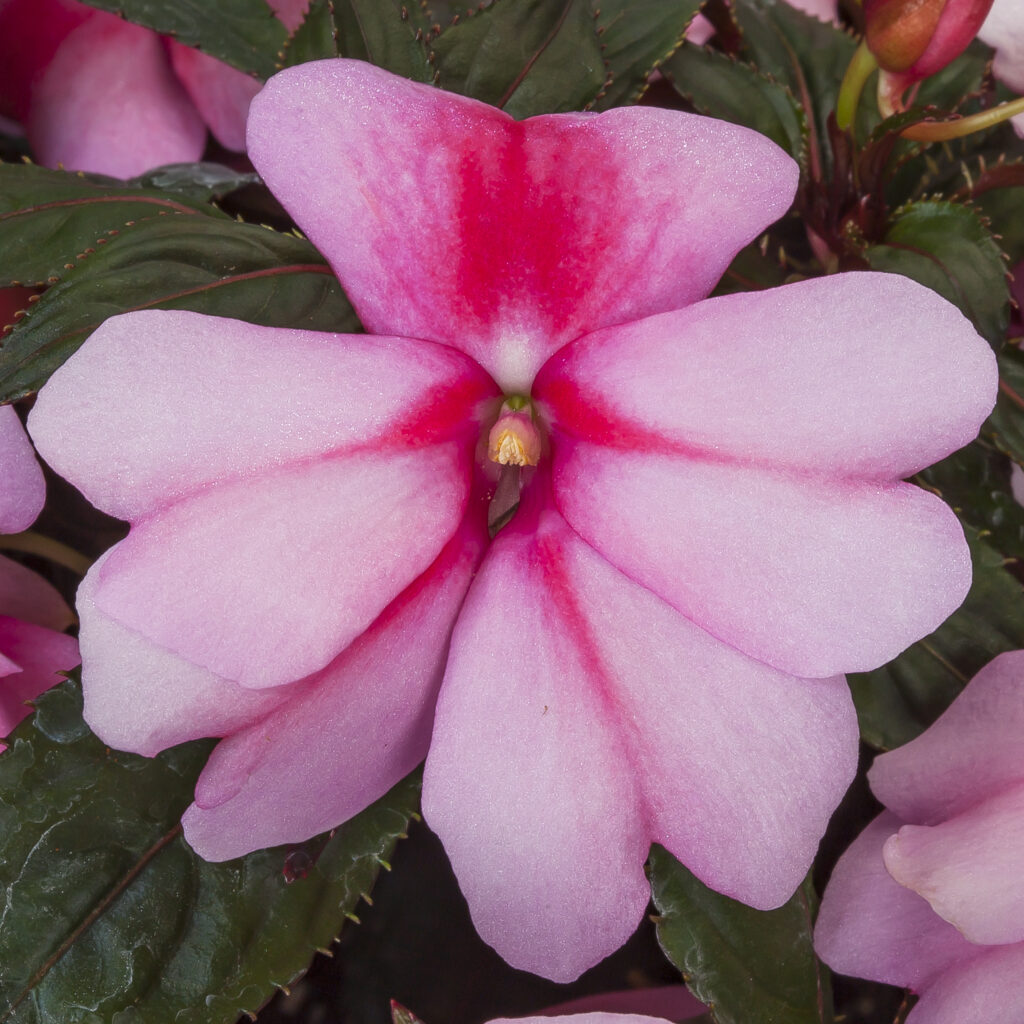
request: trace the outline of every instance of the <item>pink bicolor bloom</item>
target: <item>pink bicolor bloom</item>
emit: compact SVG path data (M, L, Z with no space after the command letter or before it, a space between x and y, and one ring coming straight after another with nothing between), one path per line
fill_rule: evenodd
M185 312L146 311L109 319L42 389L29 425L41 453L97 506L132 522L132 532L91 570L79 593L87 721L108 744L149 754L195 736L221 736L183 821L189 843L212 861L311 836L353 816L427 756L422 803L427 821L443 840L481 935L515 966L567 981L619 946L637 925L650 895L642 867L652 840L662 843L710 886L759 908L781 905L806 873L827 820L856 769L857 723L842 672L874 668L935 627L960 603L971 582L970 558L957 519L937 497L899 481L974 438L996 394L995 357L958 311L927 289L898 276L862 272L703 301L736 252L789 207L798 167L769 140L739 126L652 107L515 120L495 109L349 60L310 63L275 75L253 104L247 144L256 168L336 271L370 335L343 336L267 328ZM503 405L531 415L541 442L532 467L530 437L506 438L502 485L521 477L522 501L510 523L489 542L486 505L499 466L486 455Z
M129 178L161 164L197 161L205 148L207 127L227 149L243 151L245 122L249 103L261 86L261 82L213 58L118 17L72 0L0 0L0 114L22 123L37 160L44 164ZM309 0L270 0L270 6L291 31L302 21Z
M937 722L917 739L877 759L868 776L873 790L887 808L858 838L840 860L825 893L816 929L815 946L824 960L840 972L910 988L921 995L906 1024L985 1024L1020 1020L1024 1001L1024 747L1024 651L1002 654L980 671Z
M21 565L0 555L0 736L6 737L18 722L29 714L30 706L26 703L60 681L64 673L78 665L80 661L77 642L62 632L72 623L74 615L57 591L43 578Z

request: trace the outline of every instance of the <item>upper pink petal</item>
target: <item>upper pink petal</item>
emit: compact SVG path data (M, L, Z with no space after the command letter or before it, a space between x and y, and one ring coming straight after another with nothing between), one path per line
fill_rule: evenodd
M992 1024L996 1022L1018 1024L1024 1004L1024 942L1003 946L977 947L979 954L971 959L952 966L926 990L907 1018L907 1024Z
M431 564L461 520L469 493L465 445L450 443L402 453L372 452L312 461L205 490L142 521L114 551L102 568L94 600L100 609L115 620L213 673L257 688L295 681L323 667L368 626L389 601Z
M585 652L591 687L609 706L630 754L629 771L642 792L646 836L666 847L709 887L763 910L779 906L790 897L808 871L828 821L856 771L859 729L845 679L805 680L786 675L749 658L704 632L647 589L620 574L551 512L542 520L534 555L544 568L545 590L537 595L539 605L558 609L570 641Z
M466 524L430 569L389 605L375 623L329 666L306 682L289 703L261 721L229 737L216 748L197 784L196 801L183 817L186 839L204 859L217 861L232 858L262 847L303 840L346 821L384 793L422 761L428 749L436 699L455 618L485 545L482 532Z
M837 0L787 0L791 5L825 21L838 21L838 7Z
M427 823L442 839L479 934L512 965L558 981L569 981L620 946L636 928L650 896L642 868L649 846L640 812L637 788L621 728L606 695L596 688L588 651L579 644L563 608L551 600L546 559L530 533L506 528L494 542L468 595L454 632L424 777L423 806Z
M960 961L971 959L983 951L970 943L953 927L937 915L921 896L895 882L885 869L882 854L883 843L903 824L895 815L885 811L862 832L838 861L824 894L815 928L814 945L819 956L838 972L921 991Z
M479 402L497 393L493 384L481 370L456 351L427 343L360 335L336 335L267 327L180 311L146 311L109 318L53 376L41 392L29 419L32 435L47 461L103 510L130 520L209 486L327 454L368 448L410 448L455 436L475 436L474 412Z
M109 551L90 569L79 588L76 603L81 622L80 635L84 716L91 729L106 743L115 748L151 756L168 747L199 738L228 735L251 724L289 699L303 683L265 689L247 688L209 672L115 621L94 603L102 566L111 555Z
M971 559L956 516L939 498L909 485L839 480L733 464L730 459L614 449L560 440L555 453L556 501L571 526L620 570L657 593L700 627L752 657L793 675L820 677L877 667L935 628L961 603L971 584Z
M45 486L42 472L16 411L12 406L0 406L0 533L14 533L27 529L34 521L42 509L45 499Z
M550 1024L554 1021L567 1021L573 1024L664 1024L665 1016L650 1016L631 1013L603 1012L594 1012L574 1013L556 1016L545 1014L540 1016L517 1018L504 1018L493 1020L489 1024ZM708 1009L700 1004L696 1004L699 1008L691 1017Z
M548 407L559 429L598 443L640 451L671 452L719 461L732 461L883 481L908 476L973 440L994 402L998 371L992 350L955 306L904 276L874 273L846 273L763 291L733 294L587 336L554 356L539 374L534 395Z
M74 615L55 587L33 570L0 555L0 614L5 615L61 632L73 623Z
M1001 654L978 673L944 713L926 732L907 744L876 758L868 777L876 796L904 820L919 824L933 824L960 813L991 794L1024 780L1024 753L1020 744L1024 729L1024 650Z
M1024 16L1018 0L995 0L984 23L978 33L978 37L997 50L992 71L1000 80L1019 92L1024 90Z
M172 67L194 105L212 133L225 148L239 152L245 150L245 127L250 102L263 85L261 81L206 54L173 40L168 40L168 52Z
M39 163L127 178L162 164L199 160L205 145L206 126L172 72L161 41L155 33L105 12L96 12L65 37L32 90L25 128Z
M63 674L79 664L78 644L74 638L49 629L0 615L0 651L6 661L15 663L19 671L4 675L0 684L0 735L6 736L31 710L25 703L62 680Z
M797 183L797 165L766 138L734 125L672 111L635 107L594 114L547 115L518 122L491 106L402 79L361 62L333 60L292 67L273 77L252 104L248 144L250 156L269 186L328 258L369 331L445 341L471 354L508 391L525 390L548 354L587 331L685 305L707 294L738 250L787 209Z
M886 868L896 881L926 898L936 913L956 926L969 941L986 944L998 944L1024 941L1024 782L994 795L945 822L931 826L905 825L885 843L884 854Z

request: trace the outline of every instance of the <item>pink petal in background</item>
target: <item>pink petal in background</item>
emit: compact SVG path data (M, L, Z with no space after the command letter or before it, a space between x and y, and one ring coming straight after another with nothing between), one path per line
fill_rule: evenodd
M41 510L45 499L45 485L42 472L17 413L12 406L0 406L0 533L13 533L22 531L31 526Z

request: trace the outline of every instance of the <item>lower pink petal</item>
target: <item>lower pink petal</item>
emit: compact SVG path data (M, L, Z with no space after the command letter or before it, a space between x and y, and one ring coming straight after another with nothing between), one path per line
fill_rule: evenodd
M931 826L905 825L884 844L884 865L896 881L924 897L939 916L952 923L972 943L999 944L1024 941L1024 783L998 793L945 822Z
M34 521L43 507L45 496L45 486L42 472L17 413L12 406L0 406L0 533L14 533L27 529Z
M160 38L153 32L104 12L97 12L65 38L33 90L27 124L28 135L38 162L51 166L61 164L69 169L96 172L123 178L134 176L158 165L199 160L205 145L205 126L169 66Z
M918 824L933 824L961 813L994 792L1024 780L1024 757L1020 743L1024 728L1024 651L1013 651L996 657L972 679L941 717L921 736L901 747L876 758L868 777L876 796L904 820Z
M453 623L483 550L484 538L467 526L449 544L433 566L386 609L372 627L280 710L223 741L215 750L197 784L196 800L183 817L186 839L203 858L220 862L266 846L303 840L346 821L384 793L424 759L429 745L435 705Z
M961 527L950 509L937 497L907 484L881 485L769 471L703 459L636 453L565 441L556 452L555 480L557 505L574 529L623 572L660 595L699 626L752 657L796 676L821 677L876 668L934 629L961 603L971 583L971 562Z
M5 659L17 665L20 671L5 675L0 683L0 734L5 736L32 710L24 703L62 680L63 674L79 664L78 644L74 638L61 633L0 615L0 649Z
M895 815L885 811L862 832L840 859L825 890L815 928L815 950L835 971L920 991L958 962L978 955L982 950L968 942L954 927L939 917L922 897L895 882L885 869L882 854L883 843L903 824Z
M989 947L975 947L981 954L969 961L952 967L927 990L907 1018L908 1024L1020 1024L1024 1004L1024 942L1010 945Z
M245 151L245 126L250 102L262 86L262 82L200 51L169 39L169 55L174 71L211 132L225 148L238 152Z
M257 688L296 681L322 668L367 627L391 599L431 564L460 521L469 491L462 446L448 444L397 455L371 453L321 460L218 487L184 500L136 526L103 566L94 601L109 617L215 674Z
M595 684L588 651L581 646L572 621L551 598L549 564L530 533L507 528L496 539L468 595L454 633L424 778L423 805L426 821L442 839L480 935L512 965L558 981L569 981L620 946L636 927L650 896L642 866L649 849L628 751L608 698Z
M564 618L576 612L575 641L591 647L591 684L609 700L632 755L630 772L642 789L648 839L662 843L709 887L761 909L777 907L790 897L808 871L829 819L856 772L859 728L845 679L804 680L784 674L742 654L695 626L654 594L623 576L552 514L538 545L547 571L547 607L558 607Z
M63 631L74 622L74 614L56 589L39 574L5 557L0 556L0 614L5 615L57 631Z
M85 718L91 729L106 743L115 748L151 756L168 747L198 738L228 735L263 717L294 695L295 685L254 690L220 677L188 661L121 624L96 605L95 596L102 568L113 552L109 552L92 567L79 588L76 603L81 622L82 680Z

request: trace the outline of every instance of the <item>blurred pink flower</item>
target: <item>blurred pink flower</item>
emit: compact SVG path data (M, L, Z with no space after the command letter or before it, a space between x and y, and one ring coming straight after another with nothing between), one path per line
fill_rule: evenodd
M160 164L198 160L204 151L207 126L226 149L244 150L244 128L249 102L261 86L257 80L206 55L117 17L72 0L0 0L0 114L22 122L37 160L43 164L130 178ZM270 5L290 31L300 24L309 0L270 0Z
M545 1013L537 1016L514 1018L505 1018L493 1020L488 1024L554 1024L554 1022L566 1022L566 1024L666 1024L666 1020L680 1020L698 1016L708 1009L692 999L694 1005L691 1012L682 1017L655 1016L621 1011L604 1011L572 1012L555 1015ZM592 1002L599 1003L607 999L603 994L592 998ZM681 986L676 986L684 991Z
M620 1014L634 1014L645 1015L639 1019L655 1018L677 1022L694 1018L707 1013L708 1007L695 998L683 984L671 985L604 992L578 998L546 1008L537 1015L549 1024L552 1018L561 1019L581 1019L570 1015L589 1014L594 1018L614 1024L623 1020Z
M0 406L0 533L15 533L27 529L35 520L42 508L45 498L45 486L42 472L16 411L12 406Z
M824 21L838 22L837 0L787 0L790 5ZM697 14L687 30L686 37L692 43L702 45L709 40L714 33L714 27L703 15Z
M988 16L978 33L980 39L996 50L993 66L995 76L1019 94L1024 94L1024 4L1019 0L995 0ZM1024 113L1011 119L1019 136L1024 134Z
M887 808L861 835L839 861L824 896L816 930L816 948L824 960L839 972L911 988L921 995L906 1024L988 1024L993 1021L1018 1021L1024 1004L1024 720L1024 651L999 655L973 679L940 719L916 740L877 759L869 775L872 789Z
M80 663L77 641L63 632L72 622L74 617L70 609L54 588L37 574L0 555L0 736L6 737L18 722L28 715L30 707L25 703L61 680L62 674Z
M652 840L664 844L708 885L759 908L781 905L806 873L827 820L856 769L857 723L841 672L874 668L935 627L960 603L971 582L970 558L957 519L937 497L899 481L974 438L996 392L995 358L957 309L902 277L859 272L703 301L737 251L786 210L798 181L796 164L763 136L724 122L649 107L514 120L496 109L347 60L303 65L275 76L252 105L248 151L264 179L330 261L371 335L341 336L268 328L184 312L147 311L109 319L44 387L29 423L43 455L98 506L133 523L131 534L92 569L79 592L87 720L107 743L148 754L196 736L221 736L183 821L189 843L214 861L313 835L353 816L426 757L423 812L446 846L481 935L514 965L567 981L619 946L637 925L650 896L642 867ZM531 427L541 437L536 467L505 465L498 489L523 482L519 511L489 544L486 502L500 468L486 453L532 457Z

